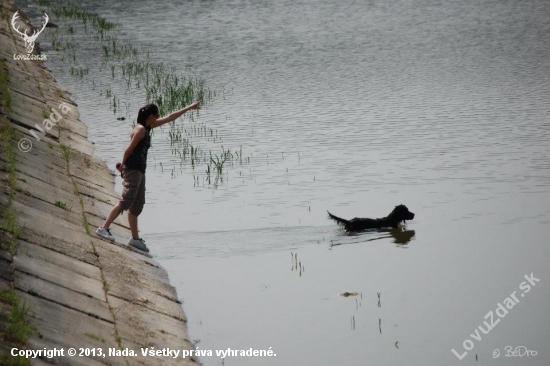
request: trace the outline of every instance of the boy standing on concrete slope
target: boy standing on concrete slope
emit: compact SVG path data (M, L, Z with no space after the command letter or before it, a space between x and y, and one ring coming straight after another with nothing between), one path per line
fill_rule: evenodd
M96 230L96 234L103 238L112 241L116 240L110 232L110 225L124 210L128 210L128 221L132 236L128 243L128 245L147 252L150 252L143 240L139 237L138 230L138 217L142 211L145 201L145 174L147 159L147 153L151 143L150 130L172 121L176 119L186 112L193 109L199 109L201 101L199 101L159 119L159 108L154 104L148 104L140 109L137 118L137 124L131 134L131 141L128 147L125 151L121 163L116 165L121 174L123 181L122 199L113 207L102 226Z

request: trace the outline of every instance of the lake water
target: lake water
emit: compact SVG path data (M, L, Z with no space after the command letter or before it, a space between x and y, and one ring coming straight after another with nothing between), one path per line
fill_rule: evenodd
M547 262L550 255L550 4L546 1L477 0L299 1L99 1L81 1L81 5L121 24L120 36L152 49L152 61L169 65L187 75L201 78L218 95L201 111L199 122L179 121L183 125L203 124L217 130L222 140L212 149L242 150L248 163L228 166L219 185L205 183L203 166L194 168L171 154L167 128L154 134L147 175L147 204L140 218L140 230L154 256L167 270L184 303L191 338L202 349L273 349L276 357L203 357L204 365L446 365L473 364L548 365L550 271ZM138 108L146 102L143 92L130 90L105 67L99 70L101 56L92 42L77 32L64 38L79 42L74 59L52 49L47 37L41 42L54 76L74 97L98 154L112 166L121 159ZM327 210L341 217L383 217L402 202L417 216L399 231L368 232L350 237L327 218ZM489 333L475 332L492 312L512 294L519 300ZM104 92L108 86L125 107L114 114ZM90 67L90 74L81 80L68 75L70 65ZM539 353L510 358L506 347L522 346ZM540 281L527 292L519 287L531 273ZM355 296L338 296L344 291L359 293ZM55 20L63 29L65 20Z

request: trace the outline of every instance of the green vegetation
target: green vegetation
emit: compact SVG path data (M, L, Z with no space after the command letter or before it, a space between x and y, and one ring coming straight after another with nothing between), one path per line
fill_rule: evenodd
M0 114L0 143L1 149L5 154L7 162L8 203L2 215L2 221L0 224L0 229L11 234L7 240L7 245L9 253L15 256L17 245L17 239L24 228L18 226L15 212L12 204L12 200L18 190L16 175L16 156L11 142L15 139L15 133L9 121L4 114ZM11 105L11 99L9 96L9 78L4 60L0 60L0 92L2 93L0 97L0 109L6 113L10 111Z
M66 165L67 172L70 176L70 162L71 158L70 151L68 147L64 145L60 145L60 147L62 151L63 156L66 162L67 166Z
M134 43L130 40L120 38L120 25L105 19L98 15L88 11L82 6L71 0L39 0L40 5L49 7L48 13L63 19L63 25L52 32L52 45L60 44L76 60L75 44L65 41L63 37L74 39L74 35L88 34L96 42L86 43L96 47L100 58L99 72L108 72L105 76L126 86L124 95L117 96L110 84L98 93L109 100L109 105L114 115L124 109L129 120L130 108L127 95L144 93L144 99L159 106L161 116L180 109L198 100L202 100L202 106L206 106L217 96L216 92L209 90L201 79L182 75L173 67L154 61L155 50L149 46ZM179 166L186 164L192 168L195 185L200 185L199 176L204 176L203 183L216 185L224 180L224 173L228 166L250 164L250 157L243 158L242 147L235 152L222 148L221 153L212 153L223 140L217 130L207 127L204 123L196 124L200 111L196 110L185 113L191 124L186 128L176 122L172 122L169 126L168 136L171 153L180 160ZM91 70L80 65L74 65L68 68L71 76L80 79L85 79ZM206 148L200 146L194 141L198 139L205 140ZM176 176L176 166L165 170ZM194 170L200 163L205 169ZM94 79L92 91L96 88Z
M8 75L6 71L5 61L2 59L0 59L0 70L1 68L0 75L0 104L3 109L7 111L11 109L12 102L11 98L11 94L10 94L8 89L9 85Z
M28 339L33 332L33 328L28 320L29 306L23 303L21 303L16 293L12 288L8 290L0 291L0 307L10 309L4 314L5 320L4 327L0 336L3 339L19 347L24 347ZM2 365L17 366L30 365L30 360L20 356L15 357L11 356L10 351L7 350L0 353L0 359L2 359Z
M26 320L28 314L29 308L25 303L21 304L14 290L11 289L6 291L0 292L0 302L10 305L12 306L11 312L7 320L7 324L4 333L4 338L9 341L19 344L24 344L28 338L32 333L32 327Z
M71 210L71 207L68 207L67 203L65 202L60 201L56 201L55 203L55 207L56 206L65 210Z
M21 193L27 196L32 196L31 192L25 189L20 187L16 187L15 190L16 192Z
M90 69L81 67L77 68L76 68L72 66L71 67L69 71L70 75L76 78L83 79L89 72L89 70Z
M71 153L70 148L64 145L60 145L62 152L64 158L66 162L66 169L67 173L70 178L71 183L73 187L73 192L79 199L79 203L81 207L82 223L87 235L92 235L92 230L85 211L84 202L81 194L78 188L78 186L73 176L71 176L70 171ZM59 201L57 201L55 206L62 207L57 205ZM66 205L67 205L61 202L59 203Z
M85 337L86 336L90 338L100 342L105 343L105 339L101 338L101 337L96 335L92 333L85 333Z
M83 226L87 234L87 235L91 235L92 233L91 227L87 218L86 211L85 213L84 203L82 197L79 192L79 202L81 206L82 212L82 218ZM74 180L75 179L71 178L73 181L74 183Z
M69 1L65 1L39 0L39 5L49 7L54 15L60 18L67 18L80 20L84 24L91 24L93 29L102 34L104 34L116 28L116 24L106 20L97 14L86 11L80 6Z
M22 232L23 228L17 225L17 220L14 209L11 204L11 197L9 204L5 210L3 214L3 219L1 224L0 229L12 235L6 240L6 244L8 244L8 250L11 255L15 255L17 251L17 239Z

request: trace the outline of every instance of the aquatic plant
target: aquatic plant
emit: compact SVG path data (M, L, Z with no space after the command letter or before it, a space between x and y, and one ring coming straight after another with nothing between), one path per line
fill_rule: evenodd
M162 116L179 109L201 99L203 107L209 105L216 96L216 92L210 90L200 78L184 76L173 67L151 61L151 56L154 52L151 47L120 38L120 25L103 18L71 0L39 0L39 5L49 8L48 12L59 18L67 20L62 27L51 32L52 48L69 51L70 57L76 63L76 45L64 40L60 30L64 30L68 36L91 32L101 59L100 72L105 68L110 71L110 79L124 83L128 93L143 93L146 100L157 105ZM196 124L201 111L197 110L185 113L192 125L187 128L174 122L170 124L167 138L170 144L170 152L179 159L180 168L186 162L194 172L196 164L204 164L206 169L196 173L204 175L203 181L210 185L215 171L215 184L224 181L224 168L235 163L242 164L250 164L250 157L243 157L242 146L233 152L223 147L221 154L212 154L212 148L223 141L216 129L210 128L203 123ZM109 101L109 106L115 115L124 104L126 115L130 120L130 104L114 95L112 86L108 85L105 89L99 89L99 94L105 96ZM69 70L70 75L83 80L91 70L80 65L72 65ZM198 138L205 139L209 147L205 150L193 141ZM168 169L174 178L177 174L174 166ZM96 84L94 79L92 89L96 90ZM225 99L226 91L222 89L222 95Z
M83 79L89 72L89 68L85 68L81 67L76 68L72 66L71 67L69 70L69 74L74 77L79 79Z

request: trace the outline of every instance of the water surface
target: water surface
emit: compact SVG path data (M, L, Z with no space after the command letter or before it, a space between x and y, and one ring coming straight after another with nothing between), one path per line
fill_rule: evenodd
M200 113L200 122L218 130L225 148L243 149L251 164L229 166L223 183L216 188L201 181L196 187L193 176L203 174L171 155L166 130L155 134L147 175L147 205L140 219L141 232L157 259L165 266L184 303L191 337L201 349L274 349L276 358L227 358L224 365L366 365L452 365L482 363L543 365L550 361L547 351L549 281L550 165L550 82L549 65L550 8L547 1L314 1L167 1L137 1L82 1L85 6L122 24L121 35L155 49L154 60L175 66L179 71L202 78L211 89L226 92ZM126 146L131 123L114 119L121 113L133 119L145 96L112 81L108 69L91 77L78 81L66 74L70 61L43 45L55 78L73 94L98 155L114 166ZM327 218L326 210L343 217L382 217L401 202L416 214L403 233L371 232L349 237ZM530 273L542 280L511 310L460 362L450 349L464 352L463 343L485 321L484 316L514 292ZM99 65L91 44L84 43L74 62L93 68ZM115 116L102 92L107 84L127 106ZM504 346L523 346L539 352L536 357L505 358ZM204 365L221 365L222 359L202 358ZM341 297L343 291L359 291L359 296ZM493 351L498 348L504 354L493 360Z

